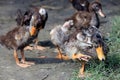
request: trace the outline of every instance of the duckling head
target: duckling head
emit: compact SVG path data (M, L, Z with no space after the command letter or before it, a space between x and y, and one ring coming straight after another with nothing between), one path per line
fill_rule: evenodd
M104 47L101 36L98 34L94 34L92 38L92 40L94 44L94 46L96 50L97 55L99 60L104 61L106 58L104 51Z
M93 1L95 2L91 2L89 6L89 11L93 11L98 14L102 17L106 18L105 17L107 16L103 13L102 8L102 4L98 1Z

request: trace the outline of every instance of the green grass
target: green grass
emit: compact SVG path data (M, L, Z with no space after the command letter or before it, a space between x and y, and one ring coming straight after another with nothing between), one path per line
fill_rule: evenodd
M115 16L112 22L112 30L109 37L107 41L106 41L109 46L110 51L109 52L107 56L107 59L105 63L97 61L97 60L90 61L86 66L86 68L85 73L89 73L92 75L84 78L85 79L77 78L78 71L80 70L77 70L73 72L73 76L71 80L120 80L120 16L116 16L116 18Z

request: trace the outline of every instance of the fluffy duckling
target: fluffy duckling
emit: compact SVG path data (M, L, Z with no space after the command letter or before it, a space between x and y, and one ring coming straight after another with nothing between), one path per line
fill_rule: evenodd
M101 61L104 61L106 59L106 55L107 47L102 38L101 33L99 30L94 27L88 27L90 28L86 30L81 33L81 30L80 32L78 31L76 35L70 36L68 40L66 41L62 47L61 47L64 52L64 56L65 54L68 58L69 59L78 60L80 61L82 66L81 66L78 76L82 77L86 75L84 75L85 64L88 60L89 62L89 59L94 58L92 59L97 58Z
M30 44L31 44L38 34L39 30L39 28L40 28L42 24L41 19L42 21L41 16L41 15L39 11L40 10L36 11L32 14L32 16L30 21L30 25L28 26L24 26L20 27L22 26L18 27L18 26L12 30L7 33L8 34L2 35L0 37L0 44L4 45L5 46L9 49L13 49L14 53L14 57L17 65L21 67L25 68L34 64L33 62L27 62L25 59L24 52L24 48ZM18 56L18 51L20 51L21 55L21 61L19 61Z
M22 26L29 26L30 24L30 22L32 15L34 12L39 10L39 12L41 16L41 24L42 24L39 28L38 27L36 31L41 31L39 30L44 29L46 22L48 18L48 14L46 10L45 9L41 7L40 9L34 6L30 6L32 7L28 10L24 12L26 13L22 14L22 11L20 10L17 11L17 18L16 19L17 25ZM34 45L34 49L44 50L45 48L41 46L36 45L38 44L38 35L36 35L36 37L34 41L35 45ZM28 49L32 50L33 48L33 47L28 46L24 49Z
M61 55L66 57L66 59L80 60L79 61L81 62L82 66L80 69L79 76L81 75L84 76L84 73L85 63L90 60L89 59L94 57L97 58L102 61L103 60L105 60L105 56L104 52L105 48L105 44L102 38L101 33L96 27L90 25L91 17L90 13L88 12L80 11L76 13L71 17L66 20L68 23L71 20L73 20L73 25L71 26L70 24L66 25L70 27L69 28L67 27L68 29L64 31L68 31L69 30L68 34L61 35L59 34L63 32L61 30L61 32L54 28L54 30L53 28L51 32L50 35L51 33L51 38L53 43L59 47L59 49L63 50L64 53L62 54L61 52ZM56 40L60 40L60 44L56 43L58 44L54 43L58 41ZM66 36L68 37L64 39L61 37L63 37ZM61 42L60 39L63 39L63 43L62 40ZM60 31L60 28L59 29Z

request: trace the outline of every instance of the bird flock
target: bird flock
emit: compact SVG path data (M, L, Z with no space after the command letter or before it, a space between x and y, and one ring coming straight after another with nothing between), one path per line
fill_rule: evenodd
M97 57L100 61L104 61L106 59L106 55L108 51L108 48L105 42L104 41L103 36L100 30L99 31L100 23L99 16L106 18L104 17L106 17L102 10L102 6L100 0L95 0L91 2L90 2L87 0L69 0L69 1L75 10L76 10L74 14L69 17L65 19L64 23L56 26L50 31L51 42L54 44L58 51L56 58L64 60L70 60L70 59L79 61L81 63L81 67L79 71L78 76L81 77L85 76L84 72L85 68L85 64L91 59L96 59ZM15 59L17 65L24 68L28 67L35 64L34 62L29 62L25 60L24 51L27 49L33 50L34 49L44 50L45 48L37 45L39 40L38 39L39 30L44 29L46 22L48 18L48 13L44 8L40 7L30 6L32 7L24 12L23 13L20 9L17 11L17 15L16 22L17 24L15 28L4 35L1 35L0 38L0 44L4 46L9 49L13 49L13 55ZM20 50L21 58L19 61L18 57L18 53ZM32 46L29 45L33 43L35 44Z

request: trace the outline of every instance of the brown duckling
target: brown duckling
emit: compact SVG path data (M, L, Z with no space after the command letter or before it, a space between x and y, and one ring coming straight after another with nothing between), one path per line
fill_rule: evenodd
M24 48L30 44L31 44L38 34L39 30L39 28L40 28L42 24L42 20L41 16L42 17L39 11L41 11L39 10L37 11L35 11L32 15L30 22L30 25L28 26L21 26L23 27L19 26L18 28L18 26L12 30L7 33L7 34L0 36L0 44L4 45L5 46L9 49L13 49L14 51L14 57L17 65L21 67L25 67L23 68L30 66L34 64L33 62L27 62L25 59L24 52ZM20 51L22 59L21 57L21 61L19 61L18 56L18 52Z
M29 26L30 25L30 21L33 13L36 11L38 11L38 8L39 10L39 12L41 16L41 22L42 26L41 24L40 28L36 28L39 29L35 31L38 31L42 29L44 29L46 22L48 18L48 14L46 10L45 9L41 7L40 9L38 7L32 6L30 6L32 7L28 10L24 12L24 15L20 9L17 11L17 18L16 19L17 25L22 26ZM28 49L32 50L33 48L36 49L43 50L46 48L44 47L36 45L38 44L38 35L36 35L36 37L34 41L35 44L34 47L32 47L28 46L24 49Z
M99 28L100 24L100 21L98 15L99 13L100 16L105 18L106 17L102 10L102 5L99 0L96 0L92 2L88 2L88 0L71 0L72 4L74 4L73 7L78 11L86 11L91 13L92 15L92 19L90 24L92 25L90 26L94 26L98 28ZM85 6L82 6L86 9L80 9L83 7L81 6L82 2L83 2ZM80 3L81 3L81 4L80 5Z

